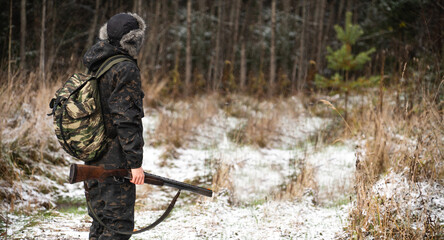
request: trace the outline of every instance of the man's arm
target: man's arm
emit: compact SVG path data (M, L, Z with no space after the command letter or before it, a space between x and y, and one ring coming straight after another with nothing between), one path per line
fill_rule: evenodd
M142 135L142 124L141 119L143 116L143 106L142 101L143 97L143 93L141 89L141 84L140 73L136 65L131 62L123 62L118 64L109 71L113 71L115 86L114 90L111 94L108 102L111 112L113 124L117 131L118 140L123 150L127 166L132 169L136 169L141 168L143 156L143 147L144 143ZM139 173L144 171L137 170L136 172L136 179L138 179Z

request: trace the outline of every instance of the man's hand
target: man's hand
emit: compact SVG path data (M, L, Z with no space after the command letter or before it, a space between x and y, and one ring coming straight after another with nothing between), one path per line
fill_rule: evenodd
M143 170L141 166L140 168L132 169L131 170L132 178L130 182L134 184L140 185L145 183L144 182L145 175Z

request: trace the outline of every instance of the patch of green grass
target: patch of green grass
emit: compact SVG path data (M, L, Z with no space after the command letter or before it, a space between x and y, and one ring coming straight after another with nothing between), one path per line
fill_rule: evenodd
M253 199L253 200L248 202L241 206L246 207L254 207L262 205L268 201L267 198L259 198L257 199Z
M87 209L86 204L84 207L80 206L72 206L66 207L59 209L60 213L66 213L78 215L83 215L87 214Z
M57 199L56 204L57 205L56 210L61 213L70 213L75 214L82 215L87 213L86 203L84 198L61 198Z
M328 204L327 207L330 208L337 208L348 204L352 202L355 198L355 196L350 195L346 195L340 198L336 199Z

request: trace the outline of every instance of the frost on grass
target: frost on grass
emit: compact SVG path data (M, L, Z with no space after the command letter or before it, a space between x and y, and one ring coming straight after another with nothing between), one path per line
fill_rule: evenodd
M405 173L396 174L392 172L378 182L373 186L372 190L380 204L381 219L390 216L392 221L411 229L416 232L427 232L424 223L435 224L444 227L444 186L434 183L421 182L413 183L408 180ZM377 226L377 223L370 223Z

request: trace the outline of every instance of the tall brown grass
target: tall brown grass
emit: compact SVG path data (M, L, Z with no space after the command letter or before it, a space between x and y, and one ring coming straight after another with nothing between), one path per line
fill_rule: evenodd
M55 181L59 182L63 181L57 172L52 172L49 166L56 165L65 165L69 162L58 153L60 148L53 133L51 117L47 116L49 112L49 102L55 92L57 85L53 83L46 88L40 87L42 85L34 74L30 74L26 78L20 79L13 79L13 83L9 85L0 86L0 178L2 187L10 188L12 191L0 191L0 200L11 204L11 210L14 210L13 204L15 200L21 198L20 182L29 179L36 175L40 175L45 176ZM39 188L38 183L35 188Z
M242 145L253 145L261 148L272 147L277 147L279 148L284 146L289 147L298 145L299 139L290 132L287 132L288 125L295 124L300 124L299 117L308 112L303 107L298 97L290 98L277 97L272 99L262 100L250 97L236 95L230 96L231 101L223 108L228 117L233 117L244 120L235 128L228 132L228 136L232 142ZM290 140L283 140L285 139L292 139Z
M220 194L221 192L224 193L229 194L229 199L228 199L230 203L235 203L236 201L232 193L234 192L234 188L235 188L234 184L232 180L231 173L233 169L233 166L229 164L225 163L218 163L216 167L216 171L212 177L212 190L216 193Z
M288 183L284 185L280 191L275 194L274 198L278 200L289 200L298 199L304 196L311 195L313 203L316 204L318 203L317 195L318 189L318 185L315 178L315 168L308 163L304 159L300 159L297 161L292 161L292 168L294 168L295 172L290 178Z
M199 141L195 138L206 134L199 130L199 128L206 124L211 124L211 119L215 117L219 113L217 97L213 96L207 97L202 97L196 96L196 97L181 101L167 100L168 102L156 107L158 115L158 124L154 133L150 137L149 144L156 146L161 145L170 145L177 148L196 145ZM209 139L214 141L217 139Z
M432 96L428 96L418 91L414 94L422 94L419 101L411 102L412 106L406 108L396 104L395 94L385 93L384 102L373 101L364 111L351 113L353 117L349 119L349 124L357 129L359 135L364 137L365 145L361 147L366 153L357 157L355 181L356 204L350 213L350 222L348 228L351 238L364 239L368 236L378 239L436 239L443 238L444 226L429 216L430 212L424 211L422 216L414 216L408 211L403 211L409 206L400 206L398 202L378 196L372 188L377 181L390 172L402 174L408 179L408 183L413 188L418 182L435 183L444 186L444 155L442 151L444 147L444 115L442 103L437 103ZM370 99L377 99L377 94L370 95Z

